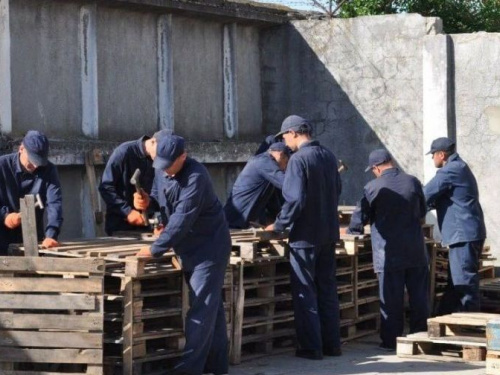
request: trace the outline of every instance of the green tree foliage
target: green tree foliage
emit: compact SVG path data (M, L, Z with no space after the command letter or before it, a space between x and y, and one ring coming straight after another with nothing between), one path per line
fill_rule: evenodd
M352 0L344 2L340 9L340 17L352 17L366 15L393 14L394 13L418 13L424 16L432 16L439 17L443 20L444 30L447 33L466 33L478 31L500 32L500 0Z

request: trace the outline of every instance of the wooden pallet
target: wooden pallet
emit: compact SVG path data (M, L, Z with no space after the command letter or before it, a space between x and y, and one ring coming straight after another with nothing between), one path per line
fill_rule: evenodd
M486 360L486 375L500 375L500 351L495 351L489 350L487 351Z
M380 327L380 315L379 311L374 313L365 315L358 318L352 319L341 319L341 341L346 342L350 341L366 336L374 334L379 331Z
M231 263L236 263L242 260L253 260L261 258L272 258L288 256L289 249L286 240L288 236L288 232L278 233L255 228L240 230L231 230L232 249L231 256Z
M500 318L500 314L478 313L472 313L457 313L431 318L427 320L428 330L428 337L433 338L452 336L473 337L486 338L486 326L489 320L498 319Z
M0 362L3 369L1 373L7 375L18 375L47 374L56 375L65 373L103 375L103 301L104 261L96 259L62 259L31 257L0 257Z
M406 358L432 360L450 362L471 362L484 361L486 357L486 339L474 337L460 337L460 336L436 338L429 338L426 332L419 332L421 333L412 334L405 337L399 337L397 340L397 353L398 357Z
M282 349L285 344L292 344L295 333L293 326L293 317L292 298L290 292L289 269L289 263L285 258L281 259L249 262L242 262L233 266L234 303L234 321L230 359L232 364L239 364L244 356L247 359L276 352L277 349Z

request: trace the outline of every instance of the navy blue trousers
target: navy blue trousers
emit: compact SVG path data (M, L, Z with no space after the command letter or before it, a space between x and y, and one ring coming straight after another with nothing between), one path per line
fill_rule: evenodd
M290 255L290 260L292 268L291 275L291 285L294 309L295 322L298 344L298 349L315 351L319 353L336 348L340 348L340 328L339 305L336 279L335 246L331 244L309 248L291 248Z
M228 357L228 342L225 317L222 298L222 289L226 267L226 263L199 266L189 272L184 271L184 276L189 289L190 308L187 313L185 324L186 345L181 360L175 368L174 373L197 375L205 373L212 373L216 375L227 374L229 366Z
M439 314L448 314L453 312L464 311L473 312L480 311L479 282L480 281L479 272L479 259L483 248L484 240L467 242L450 245L449 255L448 276L448 283L439 306Z
M427 319L429 315L429 291L428 287L429 279L429 270L427 266L377 273L379 281L380 309L381 313L381 324L380 337L384 346L396 348L396 338L402 336L404 329L404 297L405 285L408 293L410 312L410 333L418 332L427 330Z

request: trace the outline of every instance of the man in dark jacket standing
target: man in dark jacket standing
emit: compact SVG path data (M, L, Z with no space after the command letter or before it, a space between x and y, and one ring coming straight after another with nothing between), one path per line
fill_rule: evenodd
M231 248L229 231L221 204L215 194L209 174L204 166L188 156L184 149L184 138L174 135L162 137L158 142L157 155L153 163L155 170L154 186L152 190L151 201L161 208L165 228L152 246L141 249L137 256L160 256L172 247L181 260L184 277L189 289L190 307L186 317L185 326L186 343L183 357L172 373L198 375L209 373L220 375L228 373L228 343L222 297L222 288ZM149 196L135 193L133 206L144 211L149 205Z
M427 330L426 321L429 315L428 298L428 287L429 273L427 256L421 224L426 214L426 209L422 186L419 180L413 176L404 173L394 166L391 155L385 150L379 149L369 154L369 165L366 172L371 170L377 178L369 182L364 188L364 193L353 214L347 233L352 234L364 234L364 226L370 222L374 269L378 276L381 315L380 348L389 351L395 351L397 337L402 336L404 328L404 297L405 285L408 292L410 308L410 333Z
M311 359L322 359L323 355L334 356L341 355L340 343L339 306L335 273L335 243L339 239L338 202L341 187L335 155L311 138L312 128L308 121L298 116L292 115L285 119L277 136L282 136L286 144L294 153L290 158L286 172L282 191L285 202L274 224L267 226L267 230L283 231L286 227L291 226L289 235L291 271L291 283L298 345L296 356Z
M0 255L7 255L9 243L21 243L23 240L21 226L20 199L29 194L39 194L47 213L47 224L44 232L43 228L43 219L44 209L36 208L36 222L38 237L43 247L47 248L59 246L57 240L63 220L62 213L62 195L60 183L56 167L48 160L49 142L46 136L38 131L31 130L27 132L17 153L8 154L0 157L0 215L2 224L0 224Z
M144 219L141 213L133 208L133 195L136 191L135 187L130 181L137 168L141 172L139 180L141 187L146 194L150 194L154 176L154 170L152 167L153 159L155 155L157 139L166 134L172 133L164 129L155 133L152 137L144 136L136 140L125 142L121 144L115 149L106 165L99 188L99 191L106 204L105 230L108 235L112 235L117 231L149 231L149 225Z
M289 150L283 142L277 142L270 145L268 150L251 158L237 178L233 186L232 191L224 207L225 214L230 227L237 229L248 228L251 222L257 222L263 215L267 205L277 191L281 196L281 191L285 175L285 171L290 154Z
M448 284L440 304L440 314L446 314L457 311L479 311L480 306L479 293L479 260L486 235L483 213L479 200L479 194L476 180L469 167L455 151L455 143L447 137L435 139L428 154L432 154L435 167L439 168L434 178L425 185L424 192L426 201L429 209L436 209L439 228L441 232L443 245L449 246Z

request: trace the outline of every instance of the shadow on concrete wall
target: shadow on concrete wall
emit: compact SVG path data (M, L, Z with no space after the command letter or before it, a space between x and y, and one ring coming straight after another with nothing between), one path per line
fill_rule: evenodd
M264 31L261 37L261 55L263 102L263 114L264 128L268 134L276 133L285 117L291 114L297 114L312 121L314 128L314 136L325 146L335 153L338 159L343 160L349 167L348 171L342 175L343 191L339 202L343 205L354 205L361 196L364 185L375 177L370 173L365 173L369 153L378 148L384 148L384 144L370 125L363 117L332 73L293 25L287 25Z

